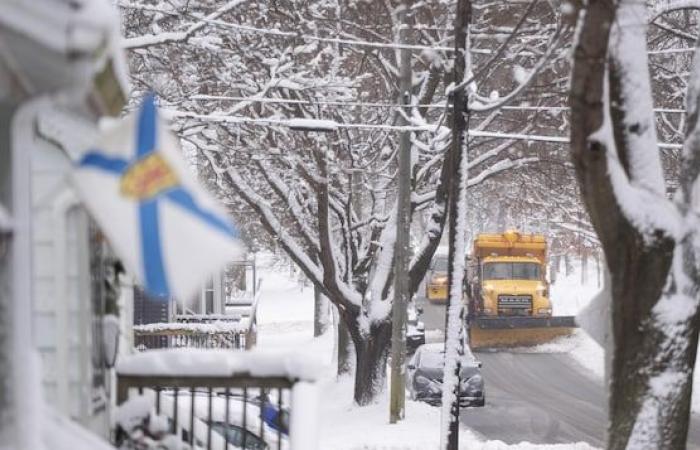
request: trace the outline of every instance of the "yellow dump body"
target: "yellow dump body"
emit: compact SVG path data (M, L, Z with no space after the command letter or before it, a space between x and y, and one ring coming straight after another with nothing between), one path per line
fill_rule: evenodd
M507 231L503 233L493 234L479 234L474 241L474 248L473 255L478 259L482 259L488 256L527 256L537 258L544 266L546 259L546 241L544 235L530 234L522 234L515 231Z

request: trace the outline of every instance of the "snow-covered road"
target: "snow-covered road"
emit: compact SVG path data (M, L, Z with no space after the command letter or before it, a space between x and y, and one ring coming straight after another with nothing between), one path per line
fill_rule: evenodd
M510 444L525 440L537 444L549 444L585 441L597 447L604 447L605 402L602 384L579 367L573 359L565 354L539 353L499 353L478 353L483 363L482 369L487 388L487 404L485 408L464 410L460 418L471 429L489 439L498 439Z
M551 444L577 442L586 442L596 447L603 447L606 413L606 400L602 379L592 371L580 365L570 353L560 352L481 352L476 355L483 363L482 371L486 386L486 407L463 410L460 418L467 427L487 440L500 440L511 445L524 441L536 444ZM432 304L420 298L419 302L424 308L423 318L427 330L440 330L444 328L444 306ZM700 417L695 413L692 418L688 448L700 450ZM433 331L430 335L438 339L440 334Z

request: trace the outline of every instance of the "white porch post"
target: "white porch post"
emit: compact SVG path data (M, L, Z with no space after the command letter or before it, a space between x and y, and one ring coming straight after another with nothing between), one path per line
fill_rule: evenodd
M38 112L47 105L47 101L40 97L23 104L17 111L11 126L12 188L12 211L14 226L11 250L12 296L10 316L12 317L11 331L12 355L12 384L14 388L15 434L16 449L27 449L42 448L40 436L37 430L41 429L41 415L40 372L36 364L36 356L33 343L32 316L33 300L32 277L33 271L31 177L31 150L33 146L34 125Z
M222 314L224 310L224 294L223 275L223 271L217 271L213 276L213 314Z

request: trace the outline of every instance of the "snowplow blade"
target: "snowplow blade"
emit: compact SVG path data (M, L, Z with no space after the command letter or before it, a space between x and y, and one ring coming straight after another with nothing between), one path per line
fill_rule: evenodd
M513 317L477 318L471 319L469 329L470 345L473 350L521 347L540 345L551 341L559 337L570 335L576 327L574 316L560 316L548 318L522 317Z

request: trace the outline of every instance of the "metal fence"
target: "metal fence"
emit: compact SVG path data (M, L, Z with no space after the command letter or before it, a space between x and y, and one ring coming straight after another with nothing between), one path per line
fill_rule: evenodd
M314 399L313 383L285 376L253 376L247 373L219 376L149 374L148 364L140 362L138 367L144 366L144 374L122 373L117 369L117 409L113 439L118 448L158 448L161 444L168 448L200 448L210 450L313 450L316 446L314 431L309 429L309 415L315 415ZM175 354L180 365L182 360L188 358L187 353ZM246 352L240 352L240 358L248 356ZM306 420L297 420L300 416L306 416Z
M212 323L208 324L158 323L159 324L138 325L134 326L134 345L137 350L141 350L164 348L179 348L184 347L203 348L246 349L249 341L249 330L247 326L243 329L221 326L226 323L218 324Z
M191 347L198 348L250 349L255 345L257 338L257 309L259 297L259 290L250 303L237 305L235 307L227 306L228 314L182 314L174 316L175 322L155 323L133 326L134 338L134 347L140 351L151 349ZM258 280L257 285L261 284L263 280Z

